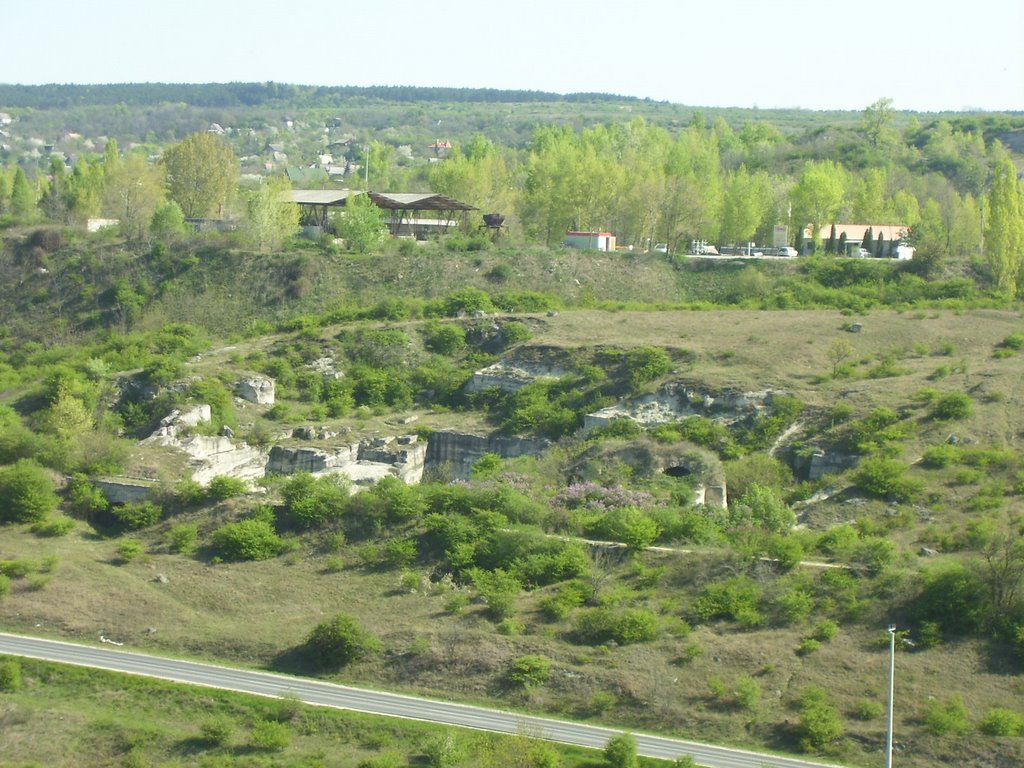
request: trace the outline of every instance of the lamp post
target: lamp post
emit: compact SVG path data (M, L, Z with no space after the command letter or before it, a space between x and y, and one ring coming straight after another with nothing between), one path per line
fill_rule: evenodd
M894 699L895 644L896 628L893 624L888 627L889 639L889 675L888 698L888 712L886 746L886 751L885 768L892 768L893 717Z

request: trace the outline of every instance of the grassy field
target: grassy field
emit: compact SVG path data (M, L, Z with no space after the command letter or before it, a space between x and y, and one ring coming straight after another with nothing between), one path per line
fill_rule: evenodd
M527 734L508 737L457 729L442 729L426 724L307 706L288 699L266 699L30 660L19 660L23 682L19 691L0 694L0 767L33 766L88 768L160 766L263 766L396 768L406 765L426 764L446 746L450 755L478 766L512 766L522 764L508 756L517 754L522 761L541 754L556 756L566 768L592 768L602 764L599 755L591 750L539 743Z

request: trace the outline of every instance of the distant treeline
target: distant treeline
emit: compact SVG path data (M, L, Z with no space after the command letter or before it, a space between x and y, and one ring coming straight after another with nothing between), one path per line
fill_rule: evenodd
M264 83L222 83L200 84L140 83L92 85L50 84L37 86L0 84L0 106L8 108L52 109L84 105L112 105L149 106L167 103L183 103L199 107L222 107L253 106L286 103L294 107L331 107L356 98L394 102L484 102L497 103L618 101L636 102L642 99L602 93L559 94L532 90L502 90L498 89L398 86L310 86L268 82Z

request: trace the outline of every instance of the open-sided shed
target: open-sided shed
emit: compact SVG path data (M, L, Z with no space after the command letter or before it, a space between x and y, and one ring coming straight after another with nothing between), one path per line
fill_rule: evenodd
M328 209L344 207L349 197L363 193L350 190L309 190L293 189L285 193L287 200L298 205L300 212L300 222L305 226L319 226L326 230L328 222Z
M366 194L374 205L386 212L389 230L392 235L408 234L419 235L445 232L459 223L456 217L478 209L466 203L436 193L384 193L349 190L307 190L293 189L285 193L283 198L298 205L300 209L300 220L303 225L327 228L329 208L343 208L351 197Z
M388 226L392 235L407 234L416 235L434 233L445 233L450 227L458 225L457 216L465 217L466 213L478 209L471 205L436 193L380 193L371 191L367 193L374 204L388 212Z

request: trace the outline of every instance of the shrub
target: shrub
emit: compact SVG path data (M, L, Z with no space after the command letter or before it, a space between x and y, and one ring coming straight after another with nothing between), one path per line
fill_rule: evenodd
M67 490L67 501L72 511L88 520L92 520L97 515L107 511L110 505L106 497L101 490L90 482L85 474L78 473L73 476Z
M251 738L253 746L267 751L284 751L291 743L291 730L288 724L271 720L263 720L258 722L252 727Z
M442 323L432 320L424 329L425 338L424 343L427 349L437 354L451 356L456 354L466 347L466 332L460 325L449 323Z
M1005 337L998 346L1011 350L1018 351L1024 350L1024 333L1020 332L1013 332Z
M167 540L169 548L173 551L182 554L189 554L195 550L198 537L198 526L195 524L180 524L172 527L167 534Z
M962 700L958 697L949 697L944 703L933 699L926 705L923 717L925 728L934 735L959 734L966 733L970 727L967 710Z
M993 708L988 710L978 726L981 732L993 736L1020 736L1024 731L1024 717L1019 712L1003 708Z
M882 716L885 712L885 708L883 704L877 701L870 699L861 699L854 707L852 714L856 719L864 721L874 720Z
M930 412L931 417L937 420L960 420L969 417L972 411L972 400L968 394L960 392L952 392L942 396L936 401Z
M234 523L229 523L216 530L212 537L212 544L216 553L223 559L236 561L269 559L278 555L283 550L284 544L268 521L259 519L249 519Z
M729 520L731 525L739 527L746 526L754 526L775 533L786 533L796 524L796 514L786 506L773 489L754 483L738 501L729 507Z
M224 746L230 741L234 733L234 723L231 718L224 716L220 716L206 719L200 726L200 732L202 740L206 743L212 746Z
M958 460L960 452L959 447L948 444L943 444L941 445L930 446L924 450L922 461L923 465L932 468L941 468L946 467L954 463Z
M870 493L904 502L912 500L921 491L923 484L919 481L905 477L906 466L897 460L878 456L874 456L864 460L854 476L855 481L859 487Z
M707 585L702 595L695 601L693 610L696 616L702 620L721 618L731 619L749 627L760 625L763 619L757 608L762 594L760 586L749 577L741 575L719 582Z
M339 614L316 626L305 641L303 649L314 665L323 668L337 668L360 660L379 651L381 647L380 641L371 633L364 629L351 616Z
M112 506L110 511L119 526L125 530L138 530L154 524L159 521L163 513L162 508L153 502L145 501L141 502L134 502Z
M756 709L762 694L762 690L760 685L754 678L749 675L742 675L736 682L734 691L737 705L743 709L750 710Z
M838 712L828 701L826 691L816 686L812 686L804 690L800 700L798 731L800 746L805 751L821 751L842 737L843 731L841 720Z
M668 373L672 368L672 362L667 352L663 349L655 347L644 346L629 350L625 355L625 361L628 372L628 379L631 389L635 389Z
M551 666L551 660L544 656L531 654L518 657L512 661L508 674L508 678L511 682L526 688L544 684L550 678Z
M15 692L21 687L22 675L21 667L18 661L14 660L5 660L0 662L0 692Z
M127 564L141 556L145 553L145 547L141 541L134 539L125 539L117 546L117 553L119 558L122 563Z
M657 637L657 617L651 612L643 608L617 609L605 606L583 612L576 620L575 637L581 642L596 645L613 641L622 645L651 641Z
M10 578L6 575L0 572L0 599L10 594L12 587Z
M834 620L828 619L823 619L813 629L811 637L821 642L825 642L830 641L835 638L839 630L839 626Z
M244 494L248 490L245 481L238 478L220 475L211 478L206 490L206 496L213 501L221 501Z
M610 737L603 752L606 764L611 768L638 768L639 764L637 740L632 734L624 733Z
M508 347L514 344L525 342L531 338L532 334L528 326L524 323L517 321L510 321L503 324L501 331L504 346Z
M350 497L347 481L336 475L314 477L308 473L301 473L295 475L282 486L281 494L290 518L298 528L305 529L318 527L326 523L339 521L348 505Z
M447 296L444 303L444 311L447 316L452 317L462 314L472 314L478 312L492 312L494 308L489 295L478 288L468 287Z
M799 656L805 656L810 655L821 649L821 642L813 638L803 638L796 649L796 654Z
M45 469L30 459L20 459L15 464L0 468L0 523L27 523L38 522L57 508L59 500L55 492L53 482Z
M54 517L43 520L34 524L31 529L37 536L46 537L61 537L66 535L74 529L76 524L74 520L63 515L59 515Z

